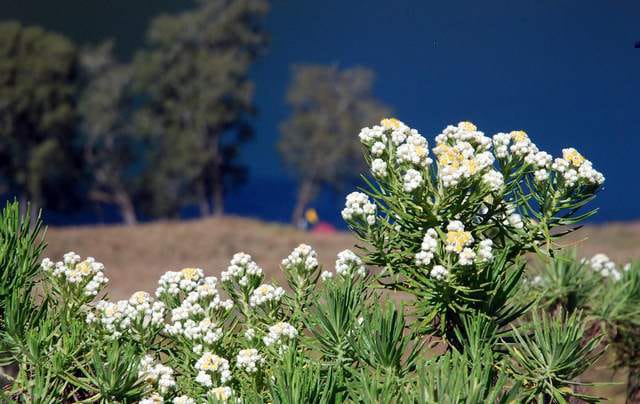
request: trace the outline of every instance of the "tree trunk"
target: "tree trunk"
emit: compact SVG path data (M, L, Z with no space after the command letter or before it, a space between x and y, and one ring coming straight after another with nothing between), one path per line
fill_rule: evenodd
M214 216L221 216L224 212L224 188L222 167L223 163L223 157L221 154L217 135L212 142L212 181L213 211Z
M121 216L125 225L134 225L138 223L134 205L129 195L122 191L116 193L115 197L115 201L120 211Z
M300 184L298 190L296 202L294 209L292 213L292 224L296 226L302 221L304 214L305 209L312 199L315 193L315 185L312 179L303 179Z
M630 366L628 370L627 393L627 398L626 403L631 404L640 403L640 367L634 366Z
M200 217L205 217L210 216L211 212L208 199L207 199L206 195L203 195L198 198L198 207L200 215Z

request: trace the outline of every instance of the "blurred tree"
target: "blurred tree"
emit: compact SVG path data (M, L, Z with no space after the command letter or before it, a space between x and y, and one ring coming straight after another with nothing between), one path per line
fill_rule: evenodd
M81 62L86 81L86 85L80 99L79 110L82 120L82 131L85 136L83 146L83 158L90 172L92 184L89 190L89 196L93 201L114 204L119 208L123 221L127 224L135 224L137 220L133 198L143 185L143 178L141 174L145 166L145 149L144 138L137 134L130 122L133 111L133 100L130 90L132 75L131 66L118 63L113 56L113 43L109 41L98 46L84 49L81 54Z
M162 15L153 21L147 35L147 48L135 57L135 78L146 101L137 119L145 131L157 135L161 144L152 160L154 169L146 183L153 202L151 209L158 213L170 214L175 212L186 199L197 199L203 214L223 213L223 192L225 180L238 179L244 168L233 164L241 143L249 138L252 132L246 120L254 113L253 96L253 84L248 77L249 68L266 45L266 36L261 25L262 18L268 10L267 0L199 0L195 9L176 15Z
M73 159L71 148L75 118L74 98L76 87L78 57L76 47L66 38L58 34L45 31L38 27L26 27L17 22L2 22L0 26L0 172L7 189L18 193L22 207L26 206L25 200L32 200L32 212L36 212L46 196L44 189L65 176L61 174Z
M334 66L312 65L301 65L293 68L293 78L288 91L287 100L293 110L291 117L281 125L281 137L278 146L283 159L298 177L299 183L296 203L292 215L292 220L295 225L301 220L305 207L313 200L321 186L326 185L337 188L361 171L363 162L359 140L357 134L362 127L378 121L390 113L390 109L372 95L374 75L371 70L360 67L341 70Z

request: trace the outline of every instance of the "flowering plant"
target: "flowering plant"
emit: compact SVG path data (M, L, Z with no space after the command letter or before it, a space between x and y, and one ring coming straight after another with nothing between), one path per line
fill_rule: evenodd
M18 374L4 373L9 382L6 398L24 402L139 402L143 403L258 402L288 403L381 402L420 403L463 402L564 402L572 396L588 401L598 401L575 388L576 378L600 356L598 335L585 343L585 317L579 312L546 314L521 289L526 263L522 256L532 251L554 260L560 246L557 239L595 211L579 212L597 193L605 179L575 149L565 149L561 159L540 151L523 131L487 137L468 121L446 128L437 138L431 154L426 138L396 119L384 119L379 126L363 129L360 134L373 177L363 177L368 188L348 195L342 216L361 241L361 256L348 249L338 253L334 271L323 270L312 247L302 244L280 263L287 285L266 282L261 267L247 253L236 253L218 279L195 267L164 273L154 293L139 291L126 300L111 301L105 293L108 271L96 260L68 252L59 263L40 257L44 246L38 241L39 225L33 227L19 216L17 203L3 211L0 292L2 315L0 334L2 364L18 364ZM390 290L403 292L410 311L388 299ZM441 346L429 356L425 353L436 344Z

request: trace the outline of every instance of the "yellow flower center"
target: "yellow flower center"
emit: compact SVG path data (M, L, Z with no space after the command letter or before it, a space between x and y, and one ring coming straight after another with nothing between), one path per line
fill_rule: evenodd
M185 268L180 271L185 279L190 280L196 279L198 276L198 272L197 268Z
M223 387L218 387L210 390L210 394L217 400L225 401L229 398L227 394L227 390Z
M104 314L108 317L110 317L114 315L115 314L115 310L111 305L104 310Z
M447 243L452 246L453 246L455 251L459 253L463 250L464 246L470 242L472 238L471 233L466 231L460 230L456 230L454 231L449 231L447 234Z
M465 160L464 161L464 165L470 174L475 174L477 170L477 166L475 160L471 159L467 159Z
M82 261L84 262L79 263L76 268L76 271L85 276L91 274L92 270L92 267L90 263L86 261Z
M132 300L138 304L141 304L145 302L146 298L146 292L142 291L137 291L139 292L136 292L131 296Z
M389 129L397 129L401 126L401 122L398 119L394 118L386 118L381 120L381 124L384 128Z
M428 153L426 148L420 145L415 147L415 151L417 156L421 158L427 155L427 153Z
M459 124L459 128L466 131L472 132L477 131L477 126L472 123L468 121L464 121Z
M528 140L528 136L526 132L521 130L517 130L519 131L513 131L510 133L512 138L515 142L522 142L526 140Z
M585 161L586 159L576 150L572 148L563 151L563 155L564 159L569 161L570 163L576 167L580 167Z
M464 157L461 152L457 150L457 149L446 144L441 144L434 149L434 153L438 156L438 161L440 165L450 166L455 169L459 168L464 161Z

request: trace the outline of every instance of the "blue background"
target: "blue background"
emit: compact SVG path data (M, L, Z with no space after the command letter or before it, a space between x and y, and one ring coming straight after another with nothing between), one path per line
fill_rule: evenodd
M605 189L595 203L602 208L597 221L626 220L639 218L637 176L640 163L640 49L633 49L640 36L640 0L599 1L456 1L438 2L416 1L321 1L275 0L266 24L271 36L271 48L253 69L259 115L255 119L256 138L243 152L243 159L250 167L250 182L227 197L227 211L272 220L288 220L293 203L295 183L283 167L276 150L279 123L290 114L284 100L292 63L334 63L344 67L360 65L373 69L377 76L375 94L393 108L397 117L418 130L430 140L447 124L469 119L487 134L523 128L542 149L558 156L563 147L576 146L607 178ZM73 0L4 2L0 1L0 19L16 19L65 33L79 43L95 42L110 37L115 39L119 56L126 61L142 43L149 20L160 12L173 12L189 7L192 2L160 0L145 2L118 0L103 1ZM322 219L336 223L346 190L337 194L325 191L316 203ZM83 218L49 216L52 222L77 221Z

